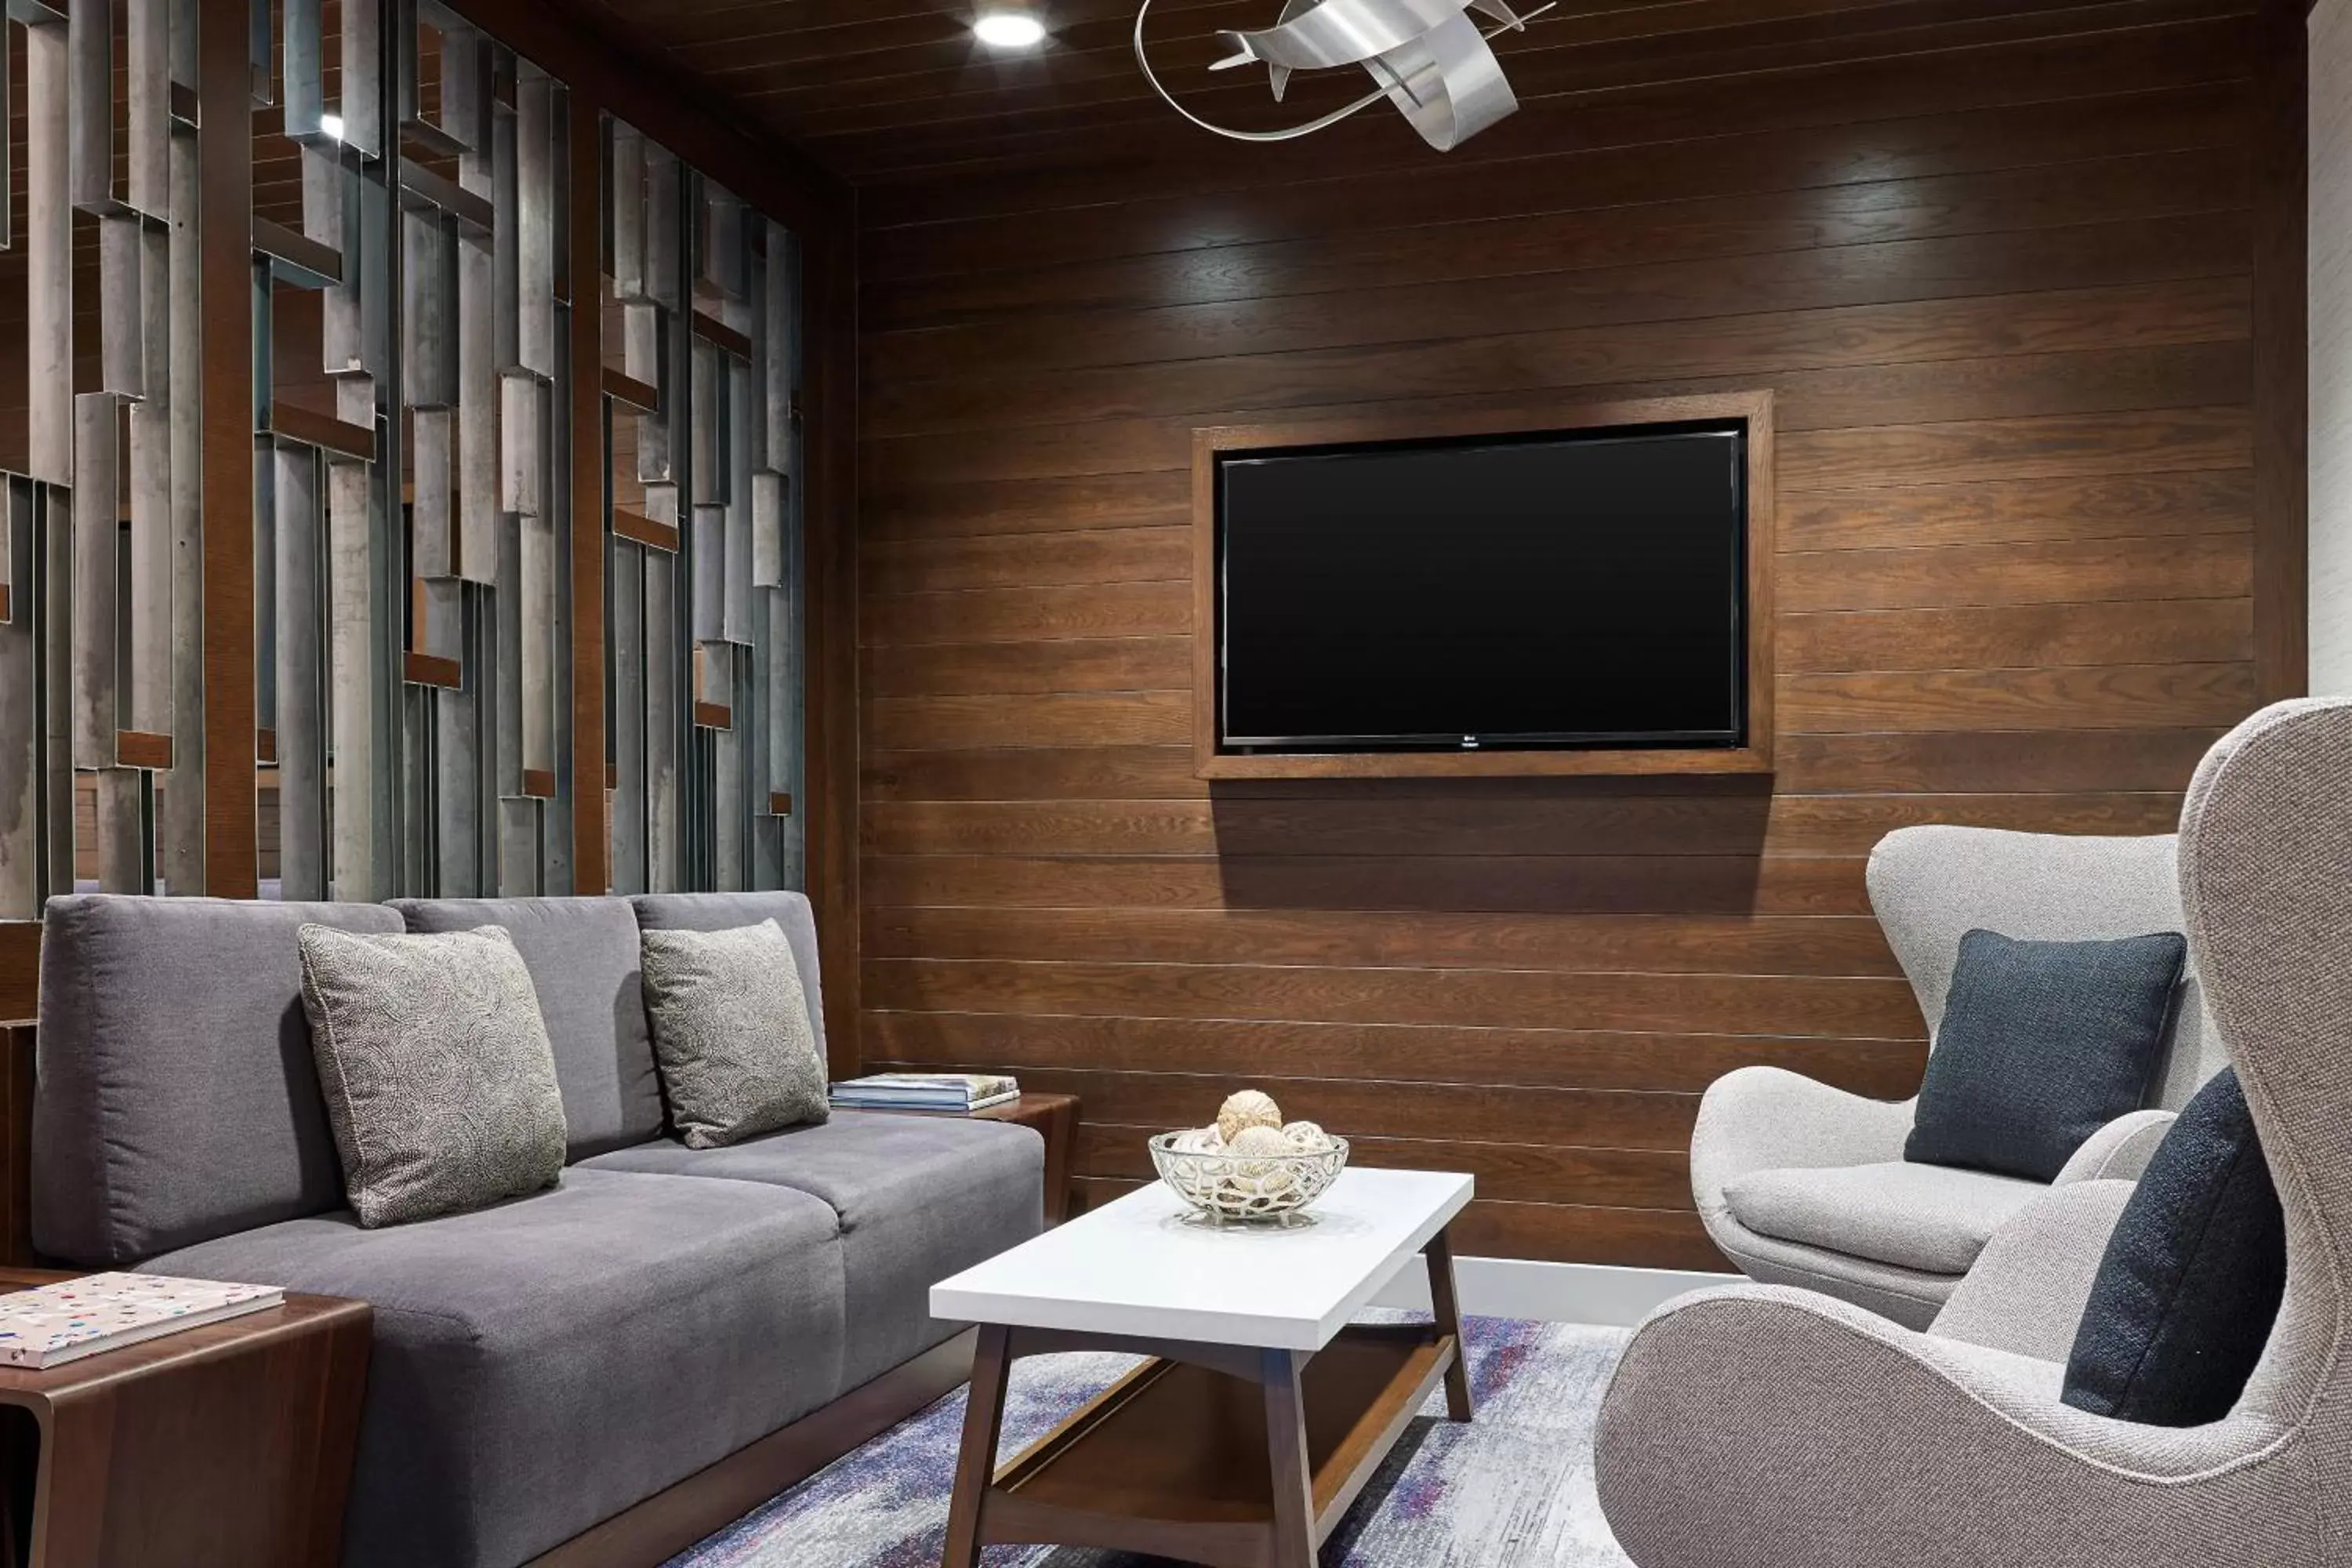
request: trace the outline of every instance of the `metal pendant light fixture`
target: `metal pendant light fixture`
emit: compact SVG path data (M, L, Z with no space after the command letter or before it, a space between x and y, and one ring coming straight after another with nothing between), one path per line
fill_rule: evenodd
M1445 152L1512 113L1518 105L1488 40L1504 30L1519 30L1551 5L1519 15L1507 0L1287 0L1275 27L1221 35L1237 52L1208 68L1220 71L1262 63L1267 67L1275 99L1281 101L1292 71L1361 65L1378 85L1363 97L1317 119L1282 130L1257 132L1216 125L1182 107L1160 81L1147 57L1142 30L1151 0L1141 0L1134 33L1134 52L1150 86L1182 117L1206 130L1240 142L1274 142L1296 139L1333 125L1385 98L1395 104L1431 147ZM1499 25L1485 32L1470 13L1482 12Z

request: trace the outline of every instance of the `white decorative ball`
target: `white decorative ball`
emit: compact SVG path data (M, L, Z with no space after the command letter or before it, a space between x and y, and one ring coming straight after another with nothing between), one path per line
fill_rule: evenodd
M1186 1131L1179 1134L1174 1146L1181 1152L1191 1153L1210 1153L1221 1152L1223 1146L1222 1135L1214 1126Z
M1268 1156L1288 1156L1298 1152L1277 1126L1257 1125L1245 1128L1230 1142L1227 1152L1234 1157L1230 1169L1230 1177L1263 1201L1276 1198L1290 1187L1295 1178L1286 1160Z
M1228 1151L1238 1156L1259 1158L1274 1155L1286 1155L1297 1152L1280 1129L1261 1124L1245 1127L1228 1145Z
M1317 1122L1303 1120L1291 1122L1283 1127L1282 1133L1294 1149L1300 1151L1318 1151L1330 1148L1333 1141Z
M1232 1144L1246 1128L1264 1127L1279 1131L1284 1122L1278 1107L1270 1097L1255 1089L1237 1091L1224 1101L1217 1119L1218 1129L1226 1144Z

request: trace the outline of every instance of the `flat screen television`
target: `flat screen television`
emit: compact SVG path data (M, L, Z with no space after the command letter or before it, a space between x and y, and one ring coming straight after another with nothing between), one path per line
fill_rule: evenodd
M1748 429L1739 419L1465 438L1221 451L1215 456L1217 750L1223 754L1740 748L1748 742Z

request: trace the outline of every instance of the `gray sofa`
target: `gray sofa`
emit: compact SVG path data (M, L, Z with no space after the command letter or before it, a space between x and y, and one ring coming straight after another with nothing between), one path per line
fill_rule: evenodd
M637 972L639 925L723 929L776 917L791 939L814 1015L819 995L814 924L801 894L759 894L304 905L89 895L52 900L44 938L33 1136L33 1243L68 1263L268 1283L373 1302L376 1332L342 1557L351 1568L513 1568L859 1387L955 1333L926 1310L929 1285L1040 1230L1044 1145L1032 1131L995 1121L846 1114L725 1150L691 1151L668 1137ZM300 1002L295 931L306 921L368 932L504 926L530 969L553 1045L570 1134L569 1166L557 1188L485 1210L366 1232L348 1214Z

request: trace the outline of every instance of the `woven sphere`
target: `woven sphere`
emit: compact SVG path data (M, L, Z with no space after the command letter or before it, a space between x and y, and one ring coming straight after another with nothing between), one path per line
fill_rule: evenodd
M1227 1144L1228 1152L1238 1156L1254 1158L1291 1153L1297 1151L1280 1129L1261 1124L1246 1127Z
M1245 1129L1263 1127L1279 1131L1283 1124L1283 1119L1277 1105L1270 1097L1256 1089L1244 1089L1235 1093L1225 1100L1218 1114L1217 1126L1223 1140L1230 1146Z

